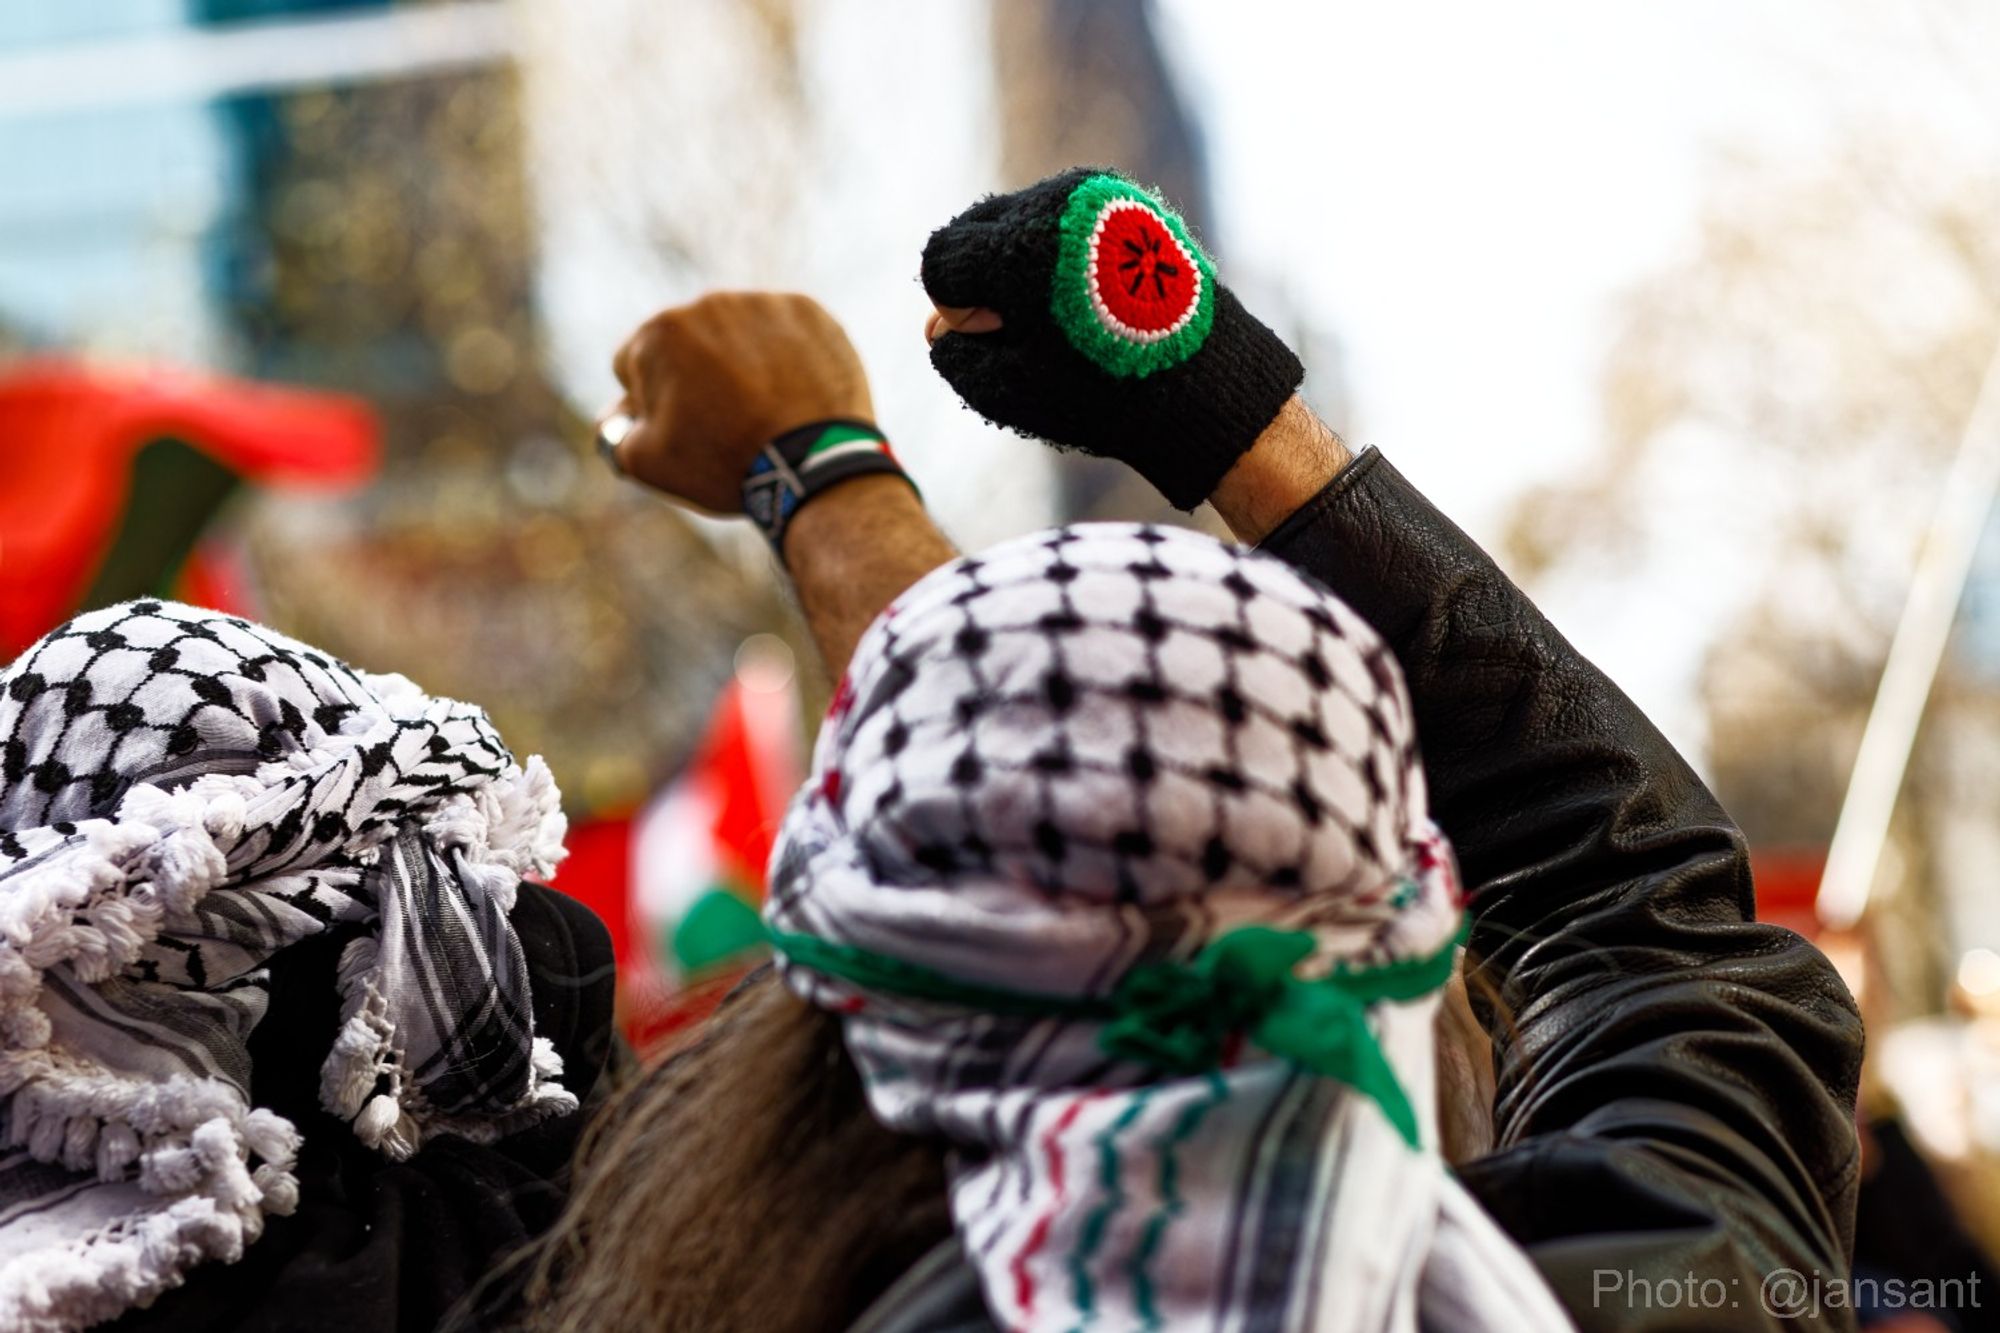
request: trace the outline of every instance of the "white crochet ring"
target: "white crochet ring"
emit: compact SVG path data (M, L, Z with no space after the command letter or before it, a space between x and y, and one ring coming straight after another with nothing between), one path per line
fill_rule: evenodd
M1180 332L1200 309L1203 279L1200 265L1172 230L1159 221L1157 214L1136 199L1120 198L1107 202L1095 219L1090 239L1086 272L1086 285L1091 306L1100 324L1110 333L1129 342L1148 345L1164 341ZM1104 273L1109 267L1101 253L1107 226L1116 214L1125 210L1135 210L1154 221L1154 232L1173 248L1174 260L1193 278L1184 305L1175 319L1164 328L1142 329L1121 318L1111 310L1104 296Z

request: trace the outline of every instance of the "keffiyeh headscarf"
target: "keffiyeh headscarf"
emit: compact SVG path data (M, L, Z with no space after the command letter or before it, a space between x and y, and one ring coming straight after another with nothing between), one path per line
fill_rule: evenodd
M817 746L814 776L789 813L775 858L768 917L793 990L838 1014L876 1117L896 1131L941 1135L956 1146L950 1186L957 1230L999 1323L1014 1329L1547 1330L1571 1326L1527 1260L1450 1177L1436 1152L1432 1020L1462 927L1451 851L1429 820L1407 696L1390 651L1349 608L1278 561L1178 529L1088 524L1023 538L938 570L904 594L864 637Z
M403 677L367 675L240 618L145 600L81 616L40 640L0 675L0 1143L0 1327L75 1329L146 1303L203 1260L233 1261L261 1232L265 1215L294 1207L297 1130L273 1112L251 1107L247 1037L266 1010L267 961L286 945L339 926L354 930L338 961L342 1024L322 1066L321 1103L372 1147L401 1159L438 1131L487 1140L575 1107L551 1044L534 1036L525 958L507 918L521 877L546 873L560 856L563 821L554 784L539 758L517 765L480 709L425 695Z

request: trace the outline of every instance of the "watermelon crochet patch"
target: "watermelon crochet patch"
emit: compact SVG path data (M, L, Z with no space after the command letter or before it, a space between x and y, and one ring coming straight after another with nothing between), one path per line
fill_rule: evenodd
M1204 344L1213 320L1216 281L1211 263L1189 234L1182 220L1154 196L1118 176L1102 174L1085 178L1069 194L1059 221L1059 250L1051 295L1053 316L1073 346L1111 375L1139 379L1187 360Z

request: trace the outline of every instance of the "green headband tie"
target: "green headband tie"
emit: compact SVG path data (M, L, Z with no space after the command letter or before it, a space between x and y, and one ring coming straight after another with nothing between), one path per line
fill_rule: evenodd
M996 1015L1080 1019L1103 1023L1098 1042L1108 1054L1179 1075L1216 1069L1229 1037L1240 1032L1265 1051L1321 1076L1332 1078L1373 1099L1412 1149L1420 1145L1416 1114L1365 1019L1369 1004L1414 1000L1441 988L1451 974L1469 925L1462 920L1451 941L1431 955L1370 967L1338 967L1323 978L1299 979L1293 970L1318 947L1312 933L1257 925L1239 927L1218 937L1189 962L1163 961L1136 966L1105 998L1050 996L965 983L904 960L803 934L772 932L771 944L793 964L873 991L952 1004Z

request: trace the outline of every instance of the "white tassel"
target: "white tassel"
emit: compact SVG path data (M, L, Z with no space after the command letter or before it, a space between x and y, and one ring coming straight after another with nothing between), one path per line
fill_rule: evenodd
M96 1145L99 1137L100 1123L96 1117L80 1114L69 1119L64 1130L60 1161L63 1165L73 1170L86 1170L94 1165Z
M416 1149L420 1135L419 1126L390 1094L376 1094L367 1104L354 1122L355 1133L363 1143L382 1152L393 1160L406 1160Z
M201 1181L204 1165L191 1146L163 1145L143 1151L140 1160L139 1184L149 1192L160 1194L180 1193L192 1190Z
M19 1050L31 1050L46 1046L51 1034L51 1027L46 1014L36 1007L0 1012L0 1044Z
M256 1169L252 1178L262 1194L263 1209L268 1213L289 1217L295 1210L299 1200L299 1188L297 1180L291 1172L266 1165Z
M564 1063L560 1054L550 1039L542 1037L534 1037L531 1047L531 1063L536 1073L540 1078L552 1080L560 1077L564 1071Z
M266 1163L287 1167L295 1160L301 1141L300 1133L289 1121L271 1110L258 1107L243 1118L242 1132L246 1143L253 1152Z
M321 1070L320 1103L335 1116L352 1120L383 1077L397 1078L393 1046L394 1029L388 1015L388 1003L374 982L379 949L374 939L365 937L351 941L342 953L336 983L343 997L343 1021Z
M117 1121L106 1125L98 1138L96 1170L100 1180L111 1180L119 1178L127 1167L139 1156L141 1146L137 1136L129 1125Z

